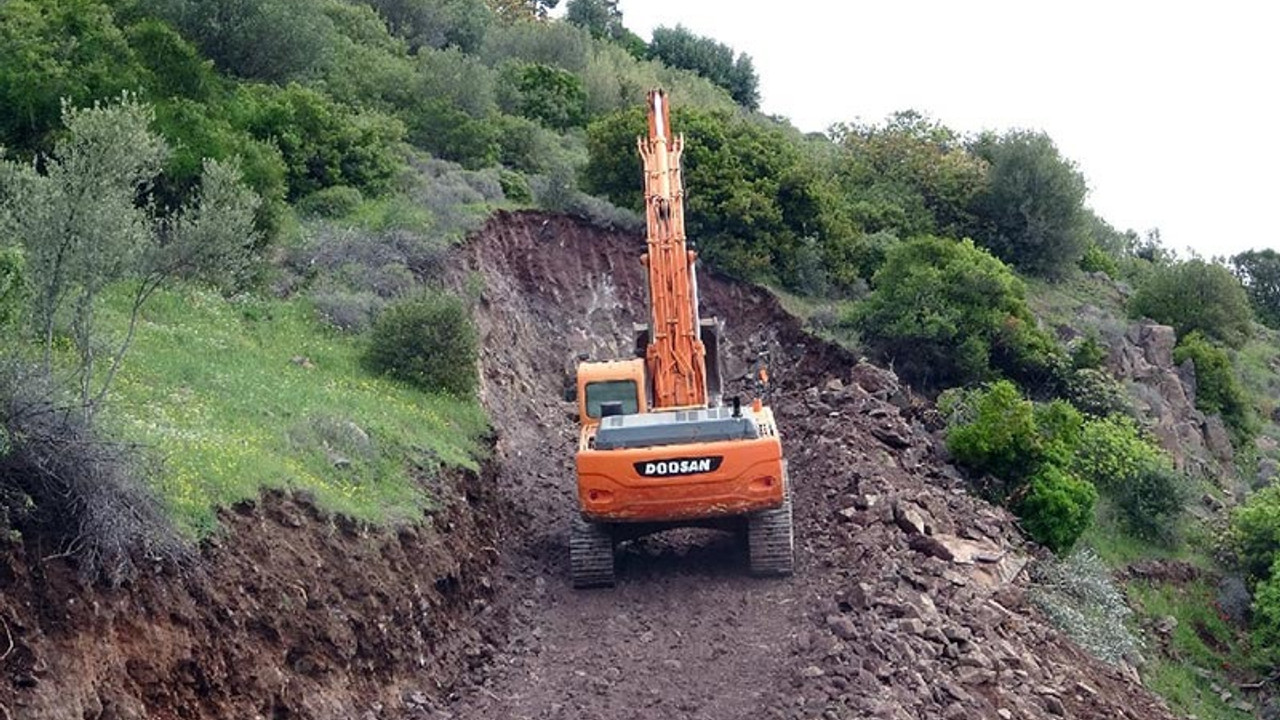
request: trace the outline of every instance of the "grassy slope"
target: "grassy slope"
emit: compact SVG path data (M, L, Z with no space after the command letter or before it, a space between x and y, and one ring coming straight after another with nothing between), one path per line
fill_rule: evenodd
M431 482L440 465L475 467L488 424L476 400L427 395L370 374L360 365L361 340L336 333L317 322L308 303L257 299L229 301L214 293L186 288L158 294L145 309L135 343L111 392L109 417L123 437L150 447L164 460L160 490L182 529L198 537L217 528L216 509L257 495L261 488L287 488L309 492L323 508L369 522L391 523L413 519L432 503ZM110 298L102 320L121 333L127 320L125 298Z
M1176 710L1206 720L1242 720L1253 716L1231 706L1240 699L1238 693L1229 701L1222 700L1220 689L1249 665L1246 632L1219 615L1215 588L1204 581L1182 584L1133 580L1124 588L1138 625L1149 629L1168 616L1177 619L1177 625L1166 640L1147 632L1146 665L1141 669L1145 682L1168 701ZM1028 300L1037 316L1049 326L1067 325L1105 341L1121 334L1129 322L1123 306L1123 296L1110 283L1080 274L1058 283L1028 280ZM1097 521L1082 539L1082 543L1094 549L1116 571L1134 562L1157 559L1178 560L1208 570L1215 570L1212 531L1203 520L1188 516L1181 532L1185 542L1173 550L1149 544L1127 535L1109 515L1104 504L1100 505ZM1272 366L1280 351L1280 337L1260 327L1257 335L1237 356L1237 366L1252 397L1261 398L1280 387L1280 376ZM1264 423L1263 436L1280 437L1280 428L1269 422Z

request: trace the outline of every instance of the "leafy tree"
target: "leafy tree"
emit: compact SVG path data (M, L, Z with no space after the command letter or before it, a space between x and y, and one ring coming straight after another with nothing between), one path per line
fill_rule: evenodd
M336 32L333 24L320 3L285 0L140 0L147 11L172 23L223 71L240 77L279 83L313 75L328 62Z
M126 28L125 32L131 49L139 62L147 69L146 85L152 98L187 98L198 101L208 101L221 87L222 81L218 76L211 61L204 58L194 46L179 35L171 26L157 19L145 19Z
M164 209L178 208L198 187L206 158L224 162L237 161L244 181L262 200L255 221L263 241L275 236L285 211L288 169L278 148L271 141L255 139L248 131L234 126L225 115L226 106L214 107L183 97L156 103L153 127L167 140L171 147L163 172L153 183L153 194L158 205Z
M1225 350L1214 345L1200 331L1194 331L1181 338L1173 353L1173 361L1180 364L1190 359L1194 364L1196 381L1195 398L1196 407L1205 413L1220 414L1238 444L1245 442L1257 432L1257 421L1247 397L1236 375L1229 356Z
M891 247L883 267L873 276L873 291L856 318L866 343L908 380L930 386L944 386L984 380L1001 370L1015 377L1033 378L1059 362L1067 362L1050 338L1037 328L1025 302L1025 286L1005 264L967 240L959 242L935 237L923 237Z
M469 54L478 50L493 19L493 12L483 0L371 0L371 4L387 21L392 31L408 41L411 49L416 50L422 47L440 48L453 47Z
M484 0L497 18L505 22L512 22L526 20L545 19L549 11L555 8L560 0Z
M521 115L538 121L551 128L562 130L586 124L586 94L579 79L571 73L541 64L531 63L512 68L512 82L519 97L518 110Z
M853 210L855 221L867 232L890 231L901 237L940 233L946 236L963 237L975 225L970 206L986 185L987 166L984 161L970 154L954 131L914 111L905 111L893 114L883 125L844 124L834 127L831 134L840 149L837 168L841 190Z
M727 273L748 278L771 276L796 284L798 247L815 237L825 260L828 245L843 240L850 233L836 209L835 197L827 181L799 144L778 129L721 113L676 107L671 124L685 137L684 168L687 231L708 261ZM644 111L637 107L596 120L588 126L587 140L589 159L583 175L587 189L631 210L641 211L643 181L639 157L632 151L636 137L647 132Z
M30 153L50 149L49 134L59 126L62 100L78 105L117 95L126 90L138 90L144 83L145 71L135 57L110 8L98 0L12 0L0 4L0 109L0 140L11 149Z
M1230 259L1231 268L1246 290L1255 313L1260 321L1274 328L1280 328L1280 253L1270 249L1244 251Z
M1247 294L1237 278L1223 266L1197 259L1156 267L1143 279L1130 301L1130 314L1173 326L1181 336L1197 331L1231 347L1240 347L1250 335L1251 313Z
M972 237L1003 260L1033 274L1051 277L1062 276L1078 263L1085 249L1087 236L1087 223L1083 202L1087 190L1084 178L1070 161L1062 158L1052 140L1046 134L1027 131L1012 131L1000 136L987 132L971 143L971 151L990 165L986 188L974 200L973 209L979 220Z
M240 89L229 111L233 125L244 128L255 138L275 144L285 162L289 199L296 199L328 186L345 185L359 188L368 195L379 195L388 189L392 178L402 163L399 146L405 131L400 122L379 113L356 111L336 103L318 91L292 84L284 88L261 85L246 86Z
M15 237L24 247L34 288L34 328L43 345L46 373L51 366L55 332L64 313L69 315L72 339L78 354L77 377L82 408L89 416L107 391L132 340L141 307L162 284L178 275L194 275L225 282L244 264L255 237L252 225L257 198L241 185L236 166L209 161L196 200L178 213L156 222L149 207L139 207L135 199L153 182L168 151L161 137L148 128L153 116L150 108L127 96L117 103L85 109L64 108L66 132L53 151L36 166L0 161L0 236ZM124 279L134 282L132 313L127 336L114 350L104 376L98 376L98 354L103 343L95 324L97 299L105 288Z
M697 35L678 24L676 28L659 27L654 29L649 49L649 55L671 66L693 71L728 91L736 102L750 110L756 110L759 105L758 79L750 55L738 54L731 48L710 38Z
M566 6L565 20L586 29L596 38L613 38L618 36L624 31L622 14L618 7L618 0L569 0Z

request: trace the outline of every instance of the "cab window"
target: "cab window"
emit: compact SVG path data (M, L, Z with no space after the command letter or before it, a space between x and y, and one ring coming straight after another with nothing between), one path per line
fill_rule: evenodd
M601 415L601 404L611 402L620 402L623 414L634 414L639 412L637 387L635 380L619 380L615 381L588 382L585 390L586 410L589 417L597 420Z

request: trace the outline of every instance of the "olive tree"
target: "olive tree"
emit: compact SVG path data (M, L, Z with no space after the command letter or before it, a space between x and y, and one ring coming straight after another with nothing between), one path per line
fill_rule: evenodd
M31 328L43 347L45 371L51 371L57 333L68 325L77 357L75 373L81 403L88 416L106 393L133 338L142 305L166 282L179 276L201 277L226 284L246 265L255 237L253 221L259 198L241 184L237 163L206 161L199 191L182 209L160 218L154 206L144 201L169 152L163 139L150 129L153 109L126 94L118 102L81 109L63 107L64 135L51 154L30 165L0 159L0 237L15 238L22 247L32 292ZM96 321L98 302L105 288L123 282L131 284L130 319L126 336L108 348ZM99 354L106 350L106 370L100 373Z

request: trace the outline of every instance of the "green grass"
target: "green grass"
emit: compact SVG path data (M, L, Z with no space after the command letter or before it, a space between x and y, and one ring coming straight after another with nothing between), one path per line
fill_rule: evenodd
M1144 582L1131 582L1127 588L1131 603L1142 618L1157 619L1172 615L1179 622L1170 635L1167 655L1155 653L1142 675L1150 688L1166 698L1176 710L1205 719L1242 720L1253 716L1233 708L1213 691L1214 679L1234 675L1248 664L1248 647L1239 631L1217 613L1214 605L1215 593L1212 587L1202 581L1183 585L1159 584ZM1219 687L1231 687L1230 683L1220 679ZM1233 703L1241 698L1236 691Z
M484 450L485 417L476 400L428 395L371 374L361 366L362 342L319 325L308 303L253 299L232 302L208 291L187 289L158 293L145 308L136 339L109 396L109 410L103 415L122 438L148 446L163 462L159 491L181 529L196 537L217 529L217 509L258 495L264 487L306 491L326 510L376 524L411 521L432 505L431 484L441 466L475 467ZM127 318L123 293L109 297L102 315L103 324L122 336Z
M803 320L808 331L821 338L856 353L863 352L858 332L844 321L858 305L857 301L845 299L826 299L798 294L785 289L773 282L764 286L779 302L788 313Z

